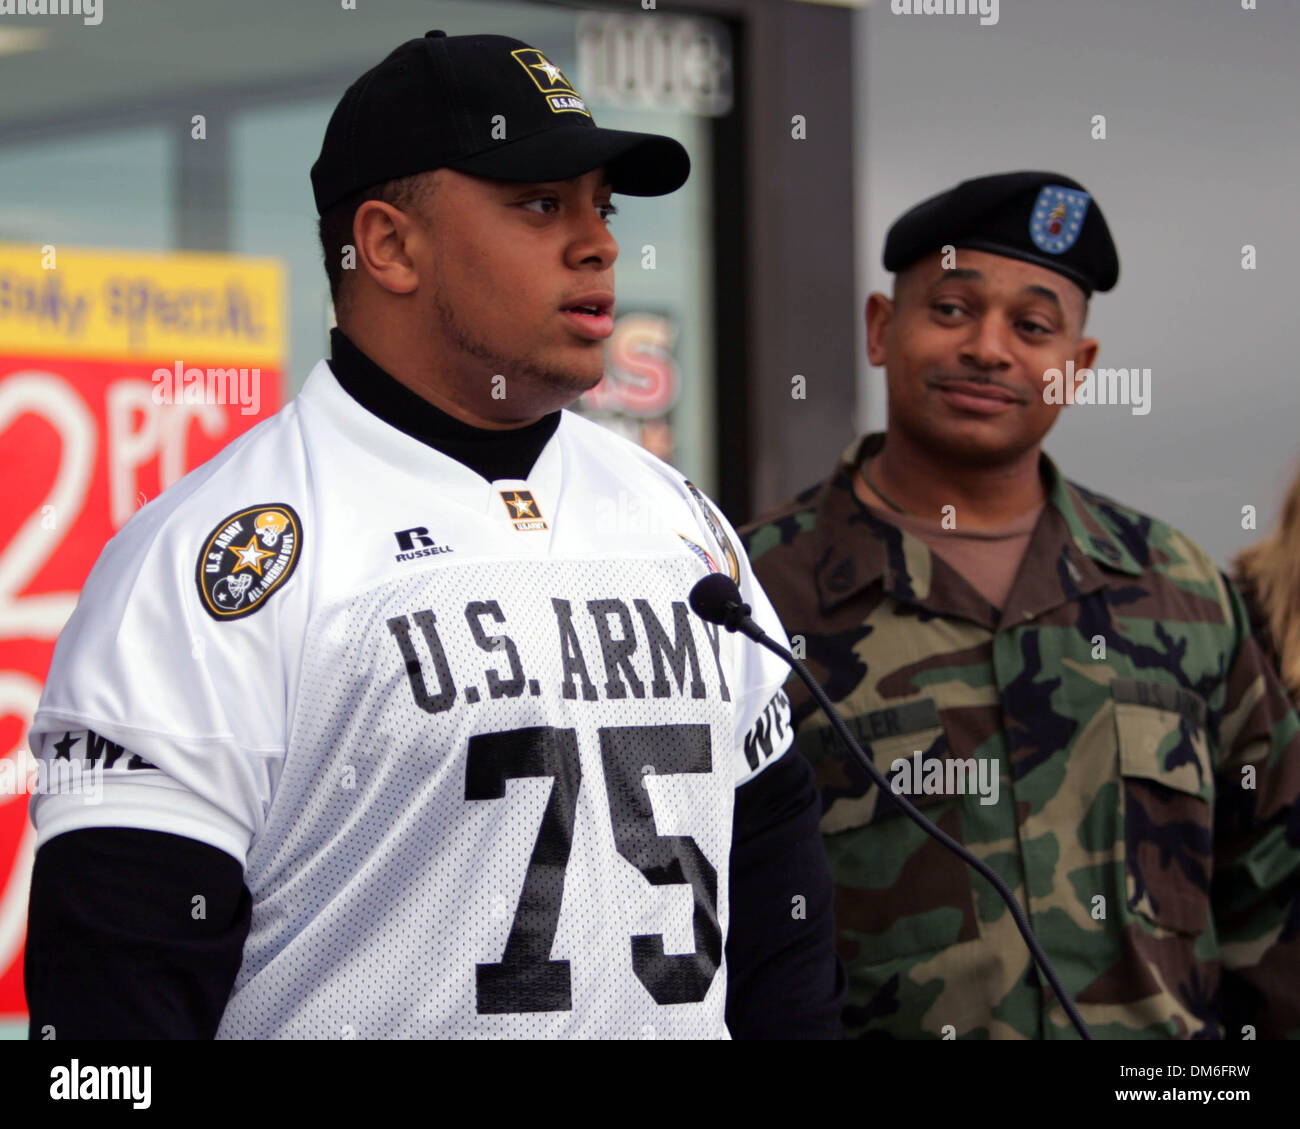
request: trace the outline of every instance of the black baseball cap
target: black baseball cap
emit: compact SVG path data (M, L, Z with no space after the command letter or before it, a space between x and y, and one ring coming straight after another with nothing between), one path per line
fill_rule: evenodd
M447 36L441 31L403 43L348 87L333 113L310 177L319 214L355 191L393 179L443 167L491 179L526 182L565 180L605 166L614 191L637 196L663 195L678 189L689 176L690 160L681 144L666 136L599 128L575 86L541 51L515 39L494 35Z
M946 245L985 251L1033 263L1058 272L1077 284L1086 294L1110 290L1118 281L1119 263L1116 247L1104 216L1089 192L1078 182L1059 173L1044 171L1018 171L969 179L913 207L893 223L884 242L883 265L887 271L897 272Z

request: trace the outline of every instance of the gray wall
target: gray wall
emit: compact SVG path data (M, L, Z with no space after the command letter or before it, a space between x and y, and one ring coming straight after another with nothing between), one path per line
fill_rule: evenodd
M871 289L890 289L879 257L886 228L908 206L966 177L1016 168L1054 168L1087 186L1107 216L1121 256L1121 281L1111 293L1094 295L1087 332L1102 342L1098 364L1152 369L1152 410L1139 417L1126 407L1073 406L1063 413L1045 446L1069 477L1174 524L1222 562L1260 533L1242 531L1241 506L1256 505L1261 532L1273 521L1300 451L1300 381L1296 361L1300 281L1292 272L1300 258L1300 1L1260 0L1254 12L1228 0L1002 0L997 24L981 27L976 16L894 14L888 0L855 15L858 221L858 309ZM878 430L885 422L883 371L867 366L859 318L859 426ZM1258 270L1241 270L1241 246L1257 246ZM1106 114L1108 139L1091 140L1090 118Z

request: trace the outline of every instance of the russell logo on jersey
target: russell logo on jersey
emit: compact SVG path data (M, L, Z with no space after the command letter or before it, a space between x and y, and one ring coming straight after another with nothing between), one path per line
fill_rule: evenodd
M393 531L400 551L395 557L395 561L401 562L448 553L454 550L449 546L439 546L429 535L429 530L425 527L415 527L405 530Z

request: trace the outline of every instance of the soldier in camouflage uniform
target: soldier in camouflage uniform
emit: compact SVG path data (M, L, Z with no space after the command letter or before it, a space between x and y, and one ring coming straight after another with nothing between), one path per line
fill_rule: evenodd
M993 868L1014 892L1096 1038L1297 1038L1300 1028L1300 721L1250 633L1242 600L1204 551L1172 527L1066 480L1040 447L1061 406L1044 402L1045 370L1092 363L1097 343L1081 337L1089 293L1114 285L1119 265L1103 216L1078 184L1057 174L1017 173L970 181L909 211L889 232L884 266L898 273L893 300L874 294L868 307L870 360L887 368L889 430L853 441L828 479L741 531L757 573L792 639L881 771L930 818ZM851 982L843 1020L848 1037L1076 1038L1032 960L1004 903L980 876L909 821L849 764L801 681L788 682L799 749L812 761L823 796L822 829L835 882L838 940Z

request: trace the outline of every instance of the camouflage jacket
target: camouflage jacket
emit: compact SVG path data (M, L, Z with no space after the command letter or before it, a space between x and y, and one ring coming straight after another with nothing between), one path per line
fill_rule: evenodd
M965 579L915 537L872 515L852 493L851 474L861 448L855 440L830 478L740 531L752 562L792 641L890 783L997 872L1018 897L1056 970L1097 1038L1271 1038L1300 1036L1300 723L1249 629L1240 596L1202 550L1176 530L1065 480L1044 455L1049 492L1001 616ZM851 981L843 1020L848 1037L1075 1038L1063 1010L1036 969L1004 903L982 877L914 825L849 766L801 681L787 682L799 748L814 766L823 798L822 830L835 883L838 942ZM871 454L884 442L879 433L860 440Z

